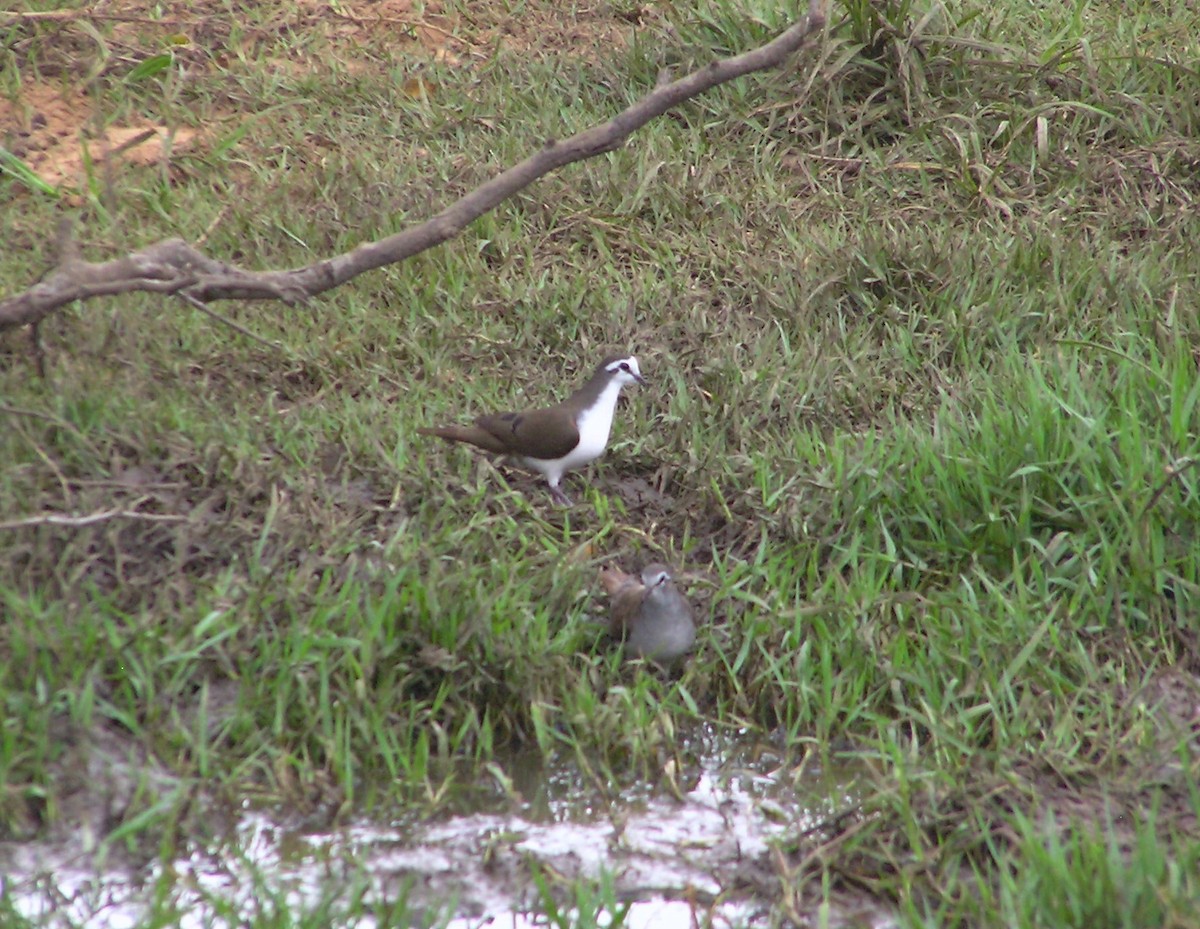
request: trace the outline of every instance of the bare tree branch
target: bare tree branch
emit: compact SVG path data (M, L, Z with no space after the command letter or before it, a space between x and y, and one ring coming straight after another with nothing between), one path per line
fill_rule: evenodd
M79 258L71 241L60 239L60 264L24 293L0 300L0 330L37 323L52 312L75 301L129 292L176 293L203 304L216 300L279 300L292 304L304 302L367 271L407 259L459 234L466 226L552 170L620 148L633 132L685 101L734 78L780 65L824 27L826 0L809 0L808 14L769 43L740 55L718 61L677 80L661 84L607 123L587 129L562 142L547 141L539 151L470 192L425 223L380 240L362 244L346 253L293 270L252 272L209 258L180 239L164 240L109 262L91 263Z
M30 527L50 525L77 528L115 519L120 519L155 522L187 522L187 517L181 515L141 513L133 511L117 509L109 509L78 516L49 512L34 516L8 521L0 522L0 532Z

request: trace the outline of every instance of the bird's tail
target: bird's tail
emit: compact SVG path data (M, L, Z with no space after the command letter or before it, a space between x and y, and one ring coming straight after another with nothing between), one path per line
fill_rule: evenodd
M449 441L468 443L485 450L496 453L503 453L507 450L494 436L477 426L464 426L452 425L439 427L423 428L418 428L417 432L422 435L437 437Z

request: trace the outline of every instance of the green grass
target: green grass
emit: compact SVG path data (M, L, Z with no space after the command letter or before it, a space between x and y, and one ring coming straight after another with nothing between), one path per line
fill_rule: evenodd
M1199 900L1195 740L1162 696L1168 678L1196 691L1195 607L1200 602L1196 239L1200 231L1200 114L1192 52L1200 18L1186 3L948 5L842 1L828 42L786 72L744 78L687 104L608 157L569 167L516 196L446 246L348 284L307 309L260 304L215 307L279 348L252 341L181 305L143 294L71 307L41 325L48 375L39 379L20 333L0 335L0 521L117 509L165 518L2 529L0 824L15 839L43 834L58 818L68 734L113 727L183 780L226 798L382 812L402 805L441 810L510 744L532 744L617 786L654 778L698 724L784 735L796 752L852 753L876 772L865 819L814 859L799 839L783 882L817 900L850 887L876 895L916 926L1182 925ZM165 236L206 237L207 253L255 268L299 266L417 222L541 144L603 120L648 90L664 63L682 71L765 40L785 23L773 4L663 4L624 49L481 46L456 69L378 35L349 48L316 27L275 30L272 5L214 19L162 72L136 67L162 52L165 35L143 26L134 63L51 23L12 25L1 87L16 101L35 80L68 86L95 72L90 94L100 122L140 118L207 129L207 144L161 168L93 174L76 207L39 191L19 168L1 174L0 293L23 290L50 264L55 220L68 211L89 259L113 257ZM653 385L625 397L608 454L570 489L582 504L560 512L534 480L508 479L474 454L417 437L417 426L560 397L610 348L635 348ZM624 668L599 637L596 565L612 556L629 568L659 557L683 567L706 622L695 661L673 682ZM189 828L181 806L143 792L123 817L150 856L168 833ZM524 10L548 42L571 22L534 3ZM420 60L432 92L420 99L396 90ZM634 481L662 486L663 500L640 503ZM508 15L471 6L473 29Z

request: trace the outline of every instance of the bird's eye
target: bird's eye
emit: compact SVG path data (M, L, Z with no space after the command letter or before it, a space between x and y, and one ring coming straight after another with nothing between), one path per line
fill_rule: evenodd
M630 367L628 363L622 362L620 365L621 370L628 372L630 371Z

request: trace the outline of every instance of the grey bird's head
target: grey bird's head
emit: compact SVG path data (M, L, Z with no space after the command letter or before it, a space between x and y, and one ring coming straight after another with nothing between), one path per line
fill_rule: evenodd
M642 583L648 591L653 591L661 585L669 584L673 579L668 569L665 565L657 563L653 563L644 567L641 576Z

